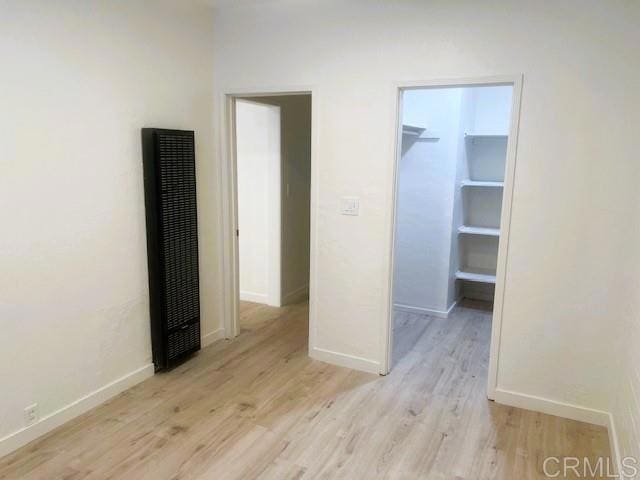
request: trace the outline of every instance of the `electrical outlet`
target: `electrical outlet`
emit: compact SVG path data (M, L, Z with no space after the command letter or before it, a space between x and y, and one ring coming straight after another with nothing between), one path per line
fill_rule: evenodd
M35 423L39 420L38 404L36 403L29 406L24 409L24 414L26 425L31 425Z

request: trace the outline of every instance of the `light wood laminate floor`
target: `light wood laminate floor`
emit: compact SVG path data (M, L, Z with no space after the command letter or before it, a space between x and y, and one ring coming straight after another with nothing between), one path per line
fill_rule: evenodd
M278 309L244 302L241 309L243 332L235 341L219 341L169 373L159 374L10 455L0 460L0 479L128 479L141 480L216 479L339 479L362 480L389 479L494 479L517 480L544 478L541 461L548 455L592 456L609 454L606 429L581 423L495 404L485 399L490 325L490 313L460 306L448 320L403 313L396 315L394 368L387 377L362 373L312 360L307 355L308 309L305 303Z

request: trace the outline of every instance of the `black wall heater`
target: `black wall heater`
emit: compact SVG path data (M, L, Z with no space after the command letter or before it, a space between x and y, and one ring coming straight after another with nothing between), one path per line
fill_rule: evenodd
M194 131L171 130L152 128L142 128L142 135L146 217L152 347L155 371L170 368L190 354L200 349L200 320L196 189Z

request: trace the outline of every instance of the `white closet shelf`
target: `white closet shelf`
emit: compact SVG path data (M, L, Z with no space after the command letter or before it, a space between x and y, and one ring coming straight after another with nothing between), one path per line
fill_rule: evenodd
M465 134L465 138L477 138L498 139L504 139L508 138L508 134L492 133L470 133L466 132Z
M403 124L402 127L402 132L404 135L415 136L417 137L421 135L426 129L425 127L420 127L411 125Z
M460 226L458 230L459 233L464 234L480 235L489 236L500 237L500 230L497 228L493 228L470 226Z
M464 180L460 183L462 187L479 187L496 188L500 188L504 187L504 182L498 181L482 181L468 180Z
M484 283L496 284L496 276L495 271L489 269L485 269L466 267L464 267L456 272L456 278L462 280Z
M436 140L440 137L432 132L427 131L426 127L422 127L404 124L402 126L402 134L419 139L432 140Z

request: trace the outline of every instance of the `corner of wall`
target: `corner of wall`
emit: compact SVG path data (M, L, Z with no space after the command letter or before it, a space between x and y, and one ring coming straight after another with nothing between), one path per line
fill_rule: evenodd
M614 415L609 412L607 425L609 442L611 451L612 460L614 468L614 474L618 474L620 469L622 459L621 455L618 432L617 432Z
M288 292L283 294L282 299L282 305L297 303L302 301L308 298L309 294L309 285L305 284Z
M352 355L333 351L317 347L310 346L309 351L309 356L313 359L339 366L374 374L380 374L381 366L380 362Z
M219 340L226 338L226 331L224 327L221 327L213 331L202 335L201 339L201 343L202 349L214 343Z

